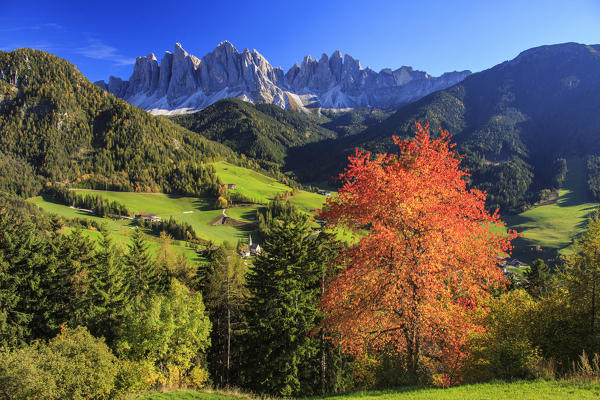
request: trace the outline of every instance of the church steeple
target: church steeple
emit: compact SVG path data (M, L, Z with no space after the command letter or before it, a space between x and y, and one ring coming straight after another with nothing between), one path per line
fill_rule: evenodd
M252 241L251 234L249 234L249 238L248 247L251 248L252 246Z

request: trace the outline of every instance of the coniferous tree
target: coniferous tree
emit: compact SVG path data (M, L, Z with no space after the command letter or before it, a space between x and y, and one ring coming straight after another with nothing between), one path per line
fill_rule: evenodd
M196 287L196 275L197 269L195 264L191 263L185 255L180 253L178 255L173 249L171 236L164 231L160 232L160 246L157 253L156 262L157 268L162 271L165 275L161 282L165 289L172 278L175 278L182 283L191 288Z
M45 244L36 233L34 224L16 209L2 206L0 210L0 311L0 347L22 344L32 336L31 323L35 315L33 307L40 293L39 284L39 278L36 274L44 263Z
M256 392L285 396L303 394L302 389L315 384L305 385L302 381L307 375L306 368L320 370L319 338L311 336L311 332L319 322L320 314L318 307L324 266L317 255L316 239L311 237L311 233L305 217L299 214L287 214L275 221L266 236L262 253L258 256L247 278L249 296L247 317L248 321L248 338L245 370L248 374L248 385Z
M115 247L107 230L103 229L96 257L97 263L92 271L92 278L91 297L94 319L89 321L87 325L95 336L103 336L108 344L112 344L116 338L118 328L123 311L129 301L129 282L123 262L123 256L120 250Z
M52 337L58 333L61 325L67 323L73 326L82 325L87 321L93 318L90 295L91 279L91 272L96 262L94 255L94 244L78 229L68 235L54 234L50 240L50 252L46 256L46 260L41 277L41 288L43 292L43 299L40 303L41 309L37 314L43 317L40 327L42 331L42 337Z
M526 288L531 295L539 298L548 292L550 286L551 274L550 268L541 259L537 259L531 264L530 269L526 271L525 276L527 281Z
M131 238L131 242L129 246L129 252L126 257L126 264L128 268L130 284L130 297L140 296L157 291L161 285L161 280L163 277L162 271L160 271L148 250L149 246L141 229L135 229Z

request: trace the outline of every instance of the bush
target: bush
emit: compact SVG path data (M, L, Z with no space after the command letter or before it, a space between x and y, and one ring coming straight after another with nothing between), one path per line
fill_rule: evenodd
M463 369L463 377L465 381L475 382L496 379L510 379L514 378L527 379L537 376L538 366L542 360L539 349L533 345L530 339L535 329L535 319L531 316L536 313L537 304L525 290L516 290L504 294L497 298L490 299L487 310L482 316L482 326L486 326L486 331L474 335L470 342L471 353Z
M113 391L118 362L102 339L95 338L84 328L79 327L74 329L63 328L62 332L47 343L41 341L14 351L6 351L0 354L0 390L8 399L41 399L45 400L64 399L108 399Z

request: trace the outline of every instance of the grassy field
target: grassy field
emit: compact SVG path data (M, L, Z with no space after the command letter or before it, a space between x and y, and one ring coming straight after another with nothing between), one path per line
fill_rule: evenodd
M142 212L156 214L164 220L168 220L170 216L179 221L184 221L191 224L199 237L219 243L226 241L236 243L238 239L247 237L249 231L231 226L211 226L207 224L221 214L222 210L213 210L209 208L210 200L157 193L116 192L106 191L78 190L78 192L98 194L109 201L117 201L124 204L134 213ZM128 229L130 223L126 221L113 221L92 216L86 213L71 209L66 206L54 203L41 197L37 197L31 200L44 210L66 217L83 217L107 223L111 231L118 235L124 229ZM231 217L247 216L243 219L248 220L250 216L255 214L256 206L251 206L232 209Z
M312 211L310 210L320 209L328 197L315 193L303 191L294 196L290 198L289 202L301 210L308 212Z
M114 242L124 248L129 244L129 239L133 229L138 229L131 221L117 221L106 218L100 218L89 214L89 213L69 208L69 207L46 200L40 196L30 199L30 201L39 206L43 211L67 218L82 218L102 224L108 229ZM172 242L175 251L185 254L191 260L197 260L198 257L194 250L186 246L184 242L176 241ZM100 239L101 233L95 230L84 229L82 233L93 239ZM149 236L149 245L151 251L158 248L159 244L158 238Z
M239 240L246 241L254 225L244 227L222 226L212 226L208 224L221 214L221 210L212 209L211 203L215 200L158 193L146 193L101 191L77 189L78 193L99 195L108 200L124 204L135 214L142 212L156 214L165 221L172 217L178 221L190 223L200 238L218 243L228 241L234 245ZM213 164L223 182L236 184L239 191L261 203L268 202L278 194L288 192L291 188L257 172L222 162ZM131 221L115 221L105 218L99 218L54 202L47 198L39 196L29 200L46 211L67 218L83 218L106 225L116 242L127 244L131 229L136 229ZM308 212L321 207L327 197L314 193L301 191L289 200L301 210ZM231 217L250 224L256 221L256 211L260 204L229 208L226 212ZM97 237L99 233L88 230L87 235Z
M600 384L580 384L557 381L518 381L513 383L499 382L460 386L447 389L429 388L416 389L412 388L384 391L367 391L323 398L333 400L337 399L388 400L518 400L591 399L598 399L600 395ZM142 400L221 400L234 399L239 397L223 395L212 393L179 391L167 393L146 395Z
M212 164L215 167L217 175L224 184L235 184L237 188L234 190L243 194L251 198L258 203L266 203L272 199L278 194L290 191L290 187L279 182L274 179L261 174L255 171L240 167L224 162L217 162Z
M290 187L279 182L274 179L251 170L233 165L225 162L219 162L211 164L215 167L217 174L223 183L228 184L234 184L237 186L232 191L241 193L255 200L256 202L264 204L271 200L278 194L288 192L292 190ZM316 209L320 209L326 198L326 197L316 193L301 191L290 199L291 203L303 211L308 211Z
M515 216L511 216L504 218L508 226L524 234L523 238L518 239L514 242L518 249L519 257L533 259L537 258L536 252L531 249L538 245L547 250L552 250L562 254L568 254L574 238L584 231L587 224L587 218L596 210L600 204L590 201L587 189L585 159L569 159L567 163L568 173L563 188L559 191L557 200L551 204L535 207Z

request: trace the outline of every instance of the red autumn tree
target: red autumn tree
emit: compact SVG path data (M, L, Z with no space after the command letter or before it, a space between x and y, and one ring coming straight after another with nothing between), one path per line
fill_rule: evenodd
M440 129L442 135L437 140L429 136L428 125L424 127L417 123L417 136L411 141L394 140L399 147L399 154L379 154L373 160L368 152L357 151L349 160L349 166L340 177L344 184L337 197L328 200L321 217L331 225L352 229L358 233L358 242L341 253L339 261L344 267L340 274L329 281L321 305L326 315L325 325L345 351L359 355L365 351L394 349L406 360L406 370L415 377L422 358L439 361L449 369L461 359L461 349L469 331L480 329L472 317L479 304L489 293L490 288L503 284L503 275L497 264L499 254L510 250L510 241L516 234L504 235L490 231L491 225L502 225L497 212L492 215L484 209L486 193L467 188L465 178L468 174L459 168L460 157L453 149L448 132Z

